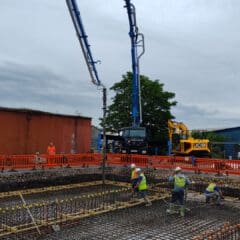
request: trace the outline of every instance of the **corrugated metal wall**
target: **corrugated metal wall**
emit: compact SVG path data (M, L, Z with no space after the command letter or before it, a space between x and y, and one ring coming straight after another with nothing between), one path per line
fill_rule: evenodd
M229 128L213 131L217 134L225 137L225 142L229 142L224 144L223 143L224 157L227 158L238 159L240 155L240 127L236 127L232 128Z
M69 153L74 152L78 153L90 151L91 137L91 119L82 117L56 115L37 111L30 111L8 110L0 109L0 154L30 154L38 152L45 153L48 145L51 140L56 146L57 153Z

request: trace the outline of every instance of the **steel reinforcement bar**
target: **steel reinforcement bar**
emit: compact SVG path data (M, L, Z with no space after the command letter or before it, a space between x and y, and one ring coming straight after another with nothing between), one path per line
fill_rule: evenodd
M0 238L5 236L38 229L40 233L41 228L55 225L59 225L71 221L75 221L84 218L97 215L108 212L130 207L136 206L144 202L141 200L132 198L131 188L127 187L130 186L124 182L119 184L114 184L120 189L111 189L101 192L79 195L79 194L73 197L62 199L57 199L53 201L46 201L27 204L20 204L9 207L0 208ZM163 199L170 196L169 194L156 192L151 192L149 198L152 201ZM37 191L32 191L32 194L39 193L40 189L35 190ZM91 182L89 185L85 184L84 186L90 187L94 185ZM113 182L108 181L108 185L113 185ZM57 191L61 188L57 188L53 191ZM51 192L51 187L47 189ZM73 188L72 184L69 188ZM31 194L29 191L27 194Z
M59 191L69 189L84 187L88 187L102 184L102 181L93 181L91 182L85 182L73 184L62 185L46 187L39 188L25 189L21 190L21 192L23 195L27 195L40 193L49 192ZM11 191L7 192L1 192L0 195L0 199L5 198L16 196L19 196L19 191ZM107 181L106 184L116 184L116 183L111 181Z
M216 229L211 229L207 231L206 231L199 235L192 238L192 240L239 240L240 238L240 222L239 224L235 224L225 223L220 227Z

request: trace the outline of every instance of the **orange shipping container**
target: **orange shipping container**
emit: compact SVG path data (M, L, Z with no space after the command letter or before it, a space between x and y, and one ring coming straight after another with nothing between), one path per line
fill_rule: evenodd
M55 144L57 153L81 153L90 151L91 133L91 118L72 115L64 115L25 109L20 109L0 108L0 131L1 135L0 140L0 154L32 154L37 152L46 153L47 146L51 141Z

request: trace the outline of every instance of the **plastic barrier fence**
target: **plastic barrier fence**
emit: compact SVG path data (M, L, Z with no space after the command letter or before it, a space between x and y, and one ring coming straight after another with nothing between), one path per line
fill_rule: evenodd
M187 171L203 172L208 173L216 173L240 175L240 160L225 160L221 159L199 158L190 157L168 156L155 156L139 155L117 154L107 154L107 159L106 163L109 165L122 166L128 166L133 163L140 167L145 167L159 169L173 169L178 166ZM102 154L86 153L79 154L68 154L46 155L0 155L0 167L2 171L9 170L18 170L44 168L71 167L75 167L94 166L102 164L103 156Z

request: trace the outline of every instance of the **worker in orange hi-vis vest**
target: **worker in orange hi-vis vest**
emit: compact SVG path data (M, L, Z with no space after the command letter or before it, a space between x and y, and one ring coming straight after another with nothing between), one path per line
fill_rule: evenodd
M50 155L55 155L56 153L56 148L53 143L54 142L50 142L50 143L47 149L47 154Z

